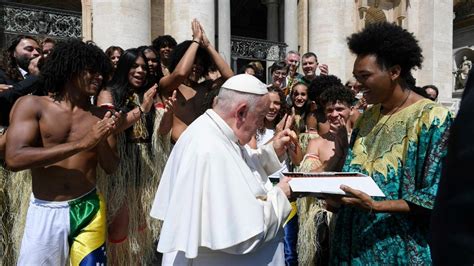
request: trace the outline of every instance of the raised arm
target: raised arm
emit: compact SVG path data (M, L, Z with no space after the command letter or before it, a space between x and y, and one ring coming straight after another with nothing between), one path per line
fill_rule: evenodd
M195 18L192 22L193 41L182 58L180 60L175 69L169 75L162 78L159 83L160 93L162 95L165 97L170 97L172 93L178 86L184 82L186 78L190 75L195 59L196 53L202 40L202 32L198 21Z
M40 146L40 139L39 118L41 114L42 105L39 98L35 96L25 96L18 101L12 110L11 123L7 133L6 158L7 167L11 170L16 171L27 169L47 166L65 159L80 152L93 148L102 140L112 132L114 125L114 120L110 118L105 118L97 122L89 133L83 138L77 141L65 143L49 147Z
M165 100L164 105L164 109L165 109L158 129L158 133L163 136L167 135L170 131L171 131L172 127L174 108L175 105L177 100L176 95L176 90L174 90L172 96Z
M215 49L210 43L201 25L200 24L200 28L202 33L202 47L205 48L207 52L208 52L220 73L223 78L227 79L233 76L235 74L234 73L230 67L230 66Z
M34 75L30 75L30 76L23 80L12 85L2 84L3 90L0 91L0 124L8 125L8 119L11 109L14 104L19 98L23 96L34 92L38 88L36 86L38 78ZM3 83L2 79L0 79L0 83Z
M12 85L4 84L2 84L2 88L3 88L0 92L0 97L5 99L6 101L12 105L19 97L26 95L35 91L37 87L34 86L38 80L38 77L34 75L30 75L25 79L20 81Z

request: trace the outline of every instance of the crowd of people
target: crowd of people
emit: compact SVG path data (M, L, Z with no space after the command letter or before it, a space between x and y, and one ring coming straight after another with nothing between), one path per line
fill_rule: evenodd
M436 102L439 92L435 85L418 86L411 72L421 68L423 59L421 49L414 35L394 24L384 23L373 24L347 38L348 49L356 56L352 78L343 83L339 77L330 74L329 65L319 63L317 53L289 51L283 61L274 62L270 67L270 82L264 83L264 68L258 60L245 65L236 74L213 47L200 23L194 19L191 24L192 39L178 44L170 35L158 36L151 44L124 50L116 45L103 51L93 43L74 39L58 41L48 38L40 42L31 36L18 36L4 52L0 69L0 185L2 262L6 265L102 265L108 263L112 265L226 265L428 264L447 261L442 255L443 236L439 224L431 236L430 221L447 210L441 196L437 202L437 216L431 215L441 178L456 170L452 161L444 167L447 154L457 158L454 136L449 134L454 118L448 110ZM345 185L339 187L345 196L327 194L324 198L293 194L286 172L356 172L370 175L386 196L374 197ZM459 244L459 262L474 262L473 250ZM451 196L444 187L444 198ZM445 180L444 185L457 186ZM472 156L472 151L466 151L465 156Z

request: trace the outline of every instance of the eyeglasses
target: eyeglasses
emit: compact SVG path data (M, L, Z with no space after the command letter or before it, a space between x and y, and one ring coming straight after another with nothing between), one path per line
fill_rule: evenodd
M276 71L272 74L275 76L286 77L287 75L287 73L283 71Z

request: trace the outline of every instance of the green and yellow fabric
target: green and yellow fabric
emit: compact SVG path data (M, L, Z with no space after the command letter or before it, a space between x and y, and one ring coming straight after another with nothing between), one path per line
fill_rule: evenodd
M357 122L353 131L350 147L343 170L349 172L360 172L371 176L387 197L376 200L395 200L402 199L411 204L431 210L434 202L441 173L442 161L446 154L447 141L449 128L452 122L452 115L447 109L427 99L423 99L390 116L381 114L381 105L376 105L366 111ZM368 264L407 264L418 265L431 263L430 252L427 239L429 221L418 221L409 214L401 213L371 213L351 207L343 206L338 212L331 254L331 263L340 265L351 264L359 265Z

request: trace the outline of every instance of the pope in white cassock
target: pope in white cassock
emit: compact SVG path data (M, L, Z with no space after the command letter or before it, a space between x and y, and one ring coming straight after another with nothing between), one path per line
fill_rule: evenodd
M151 212L151 216L164 221L157 250L163 253L163 265L285 265L283 243L283 231L282 226L292 208L287 198L291 192L288 184L289 178L283 177L275 187L268 180L268 175L278 170L286 154L291 139L296 135L288 129L275 135L274 141L255 151L245 145L262 125L270 104L267 86L251 75L242 74L232 77L223 84L212 109L208 110L191 124L181 136L174 147L164 170Z

